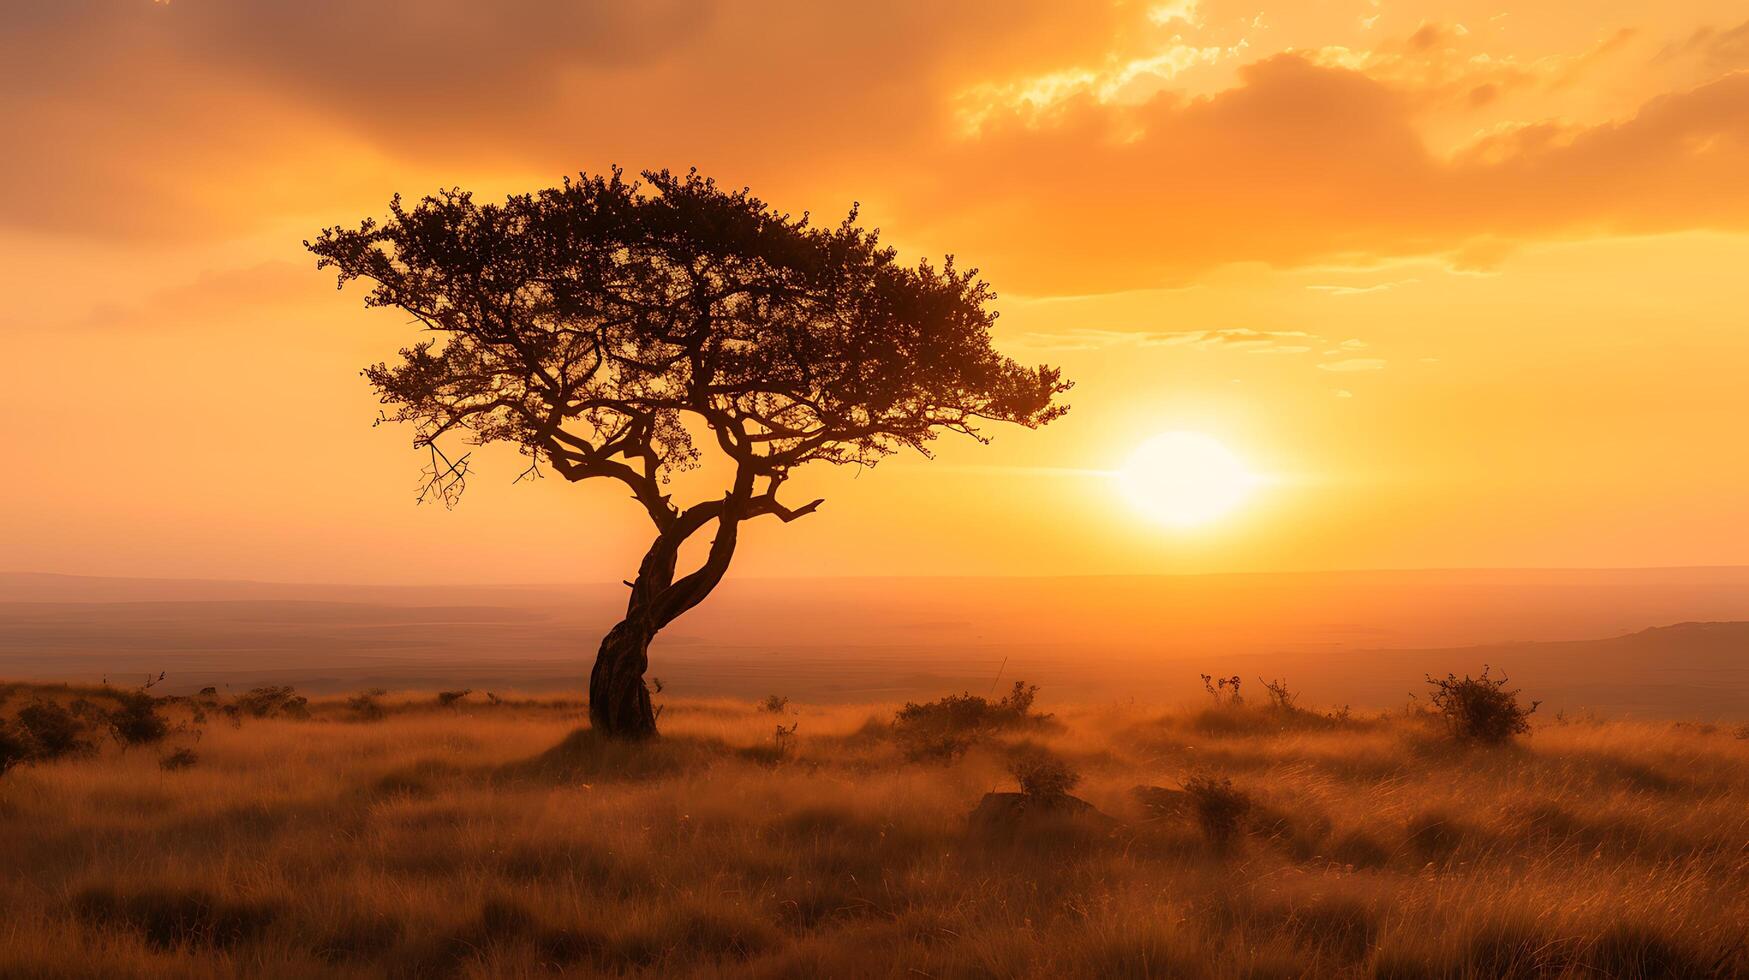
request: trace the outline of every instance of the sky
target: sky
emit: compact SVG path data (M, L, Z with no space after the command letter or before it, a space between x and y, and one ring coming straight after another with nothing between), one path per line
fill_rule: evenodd
M1740 2L1043 2L656 0L645 3L424 0L23 0L0 13L0 249L8 300L0 310L0 568L85 574L375 582L617 581L633 568L651 533L640 509L613 486L521 483L514 454L487 449L459 507L415 506L420 461L405 430L371 426L379 406L357 371L416 338L413 326L319 274L300 243L322 227L384 213L389 198L461 185L487 197L550 186L578 171L693 167L791 211L838 217L854 203L908 259L954 254L998 291L997 347L1022 362L1059 364L1076 383L1068 416L1040 431L992 430L992 445L942 439L935 460L901 456L870 470L803 471L794 499L827 499L808 519L750 526L736 559L736 576L1125 574L1378 568L1712 565L1749 563L1749 25ZM1121 493L1114 472L1151 435L1185 430L1216 438L1261 479L1247 499L1220 518L1189 528L1164 525Z

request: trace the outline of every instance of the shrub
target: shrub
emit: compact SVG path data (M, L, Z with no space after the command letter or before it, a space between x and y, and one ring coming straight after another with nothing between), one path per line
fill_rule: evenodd
M766 696L759 704L760 709L769 713L780 714L787 710L790 699L786 696L773 695Z
M347 707L353 711L356 720L366 722L378 721L386 717L387 711L377 699L387 692L380 688L374 688L362 692L348 699L346 703Z
M1245 816L1252 806L1252 801L1248 795L1234 787L1229 779L1196 774L1184 782L1184 790L1191 795L1198 824L1210 842L1218 847L1224 847L1236 837Z
M1443 718L1450 732L1457 738L1486 743L1502 743L1529 731L1528 717L1537 709L1540 701L1532 701L1527 709L1518 702L1519 691L1506 689L1508 680L1504 675L1496 679L1490 677L1490 668L1485 666L1480 676L1459 678L1453 673L1443 680L1427 675L1427 683L1435 689L1428 699L1433 707Z
M86 730L78 719L59 703L48 699L38 698L17 713L17 722L31 743L31 755L36 758L53 759L88 748L90 744L81 737Z
M440 692L437 696L440 706L445 707L452 707L471 693L471 689L465 689L461 690Z
M1020 791L1026 796L1041 800L1055 800L1066 796L1081 780L1081 776L1064 762L1049 755L1041 750L1020 753L1009 762L1008 770L1020 784Z
M111 732L118 741L125 746L149 744L162 740L169 731L169 724L157 711L157 699L142 691L117 695L118 706L107 715L106 721Z
M191 767L198 762L198 755L191 749L185 747L177 750L161 758L159 762L160 768L166 771L175 771Z
M1298 710L1296 705L1297 695L1289 689L1284 680L1265 681L1259 677L1259 683L1263 685L1268 701L1268 708L1284 712L1293 712ZM1235 697L1238 689L1235 684Z
M1007 695L994 701L967 693L947 696L933 702L908 703L896 713L892 725L894 736L912 759L951 758L963 753L971 744L995 731L1035 725L1049 716L1031 713L1038 687L1018 681Z
M292 686L267 686L254 689L236 699L236 706L243 713L257 718L278 717L301 719L308 718L308 699L297 694Z
M29 741L25 735L4 720L0 718L0 776L29 758L31 747Z

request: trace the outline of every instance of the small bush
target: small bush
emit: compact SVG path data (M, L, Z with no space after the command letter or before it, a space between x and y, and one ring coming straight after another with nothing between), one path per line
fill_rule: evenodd
M387 715L387 711L378 699L385 691L380 688L374 688L359 693L346 701L346 705L353 713L356 720L364 722L373 722L382 720Z
M18 764L25 762L30 756L31 748L28 738L20 731L8 723L4 719L0 719L0 777Z
M111 732L118 742L125 746L151 744L160 741L168 734L169 724L157 711L158 700L142 691L118 695L118 706L108 714L106 721Z
M86 733L83 723L59 703L48 699L38 698L18 711L17 722L31 743L31 756L38 759L54 759L89 748L89 744L82 736Z
M766 697L759 704L761 710L774 714L780 714L786 711L790 700L787 696L781 696L773 694Z
M1237 836L1245 816L1252 806L1252 800L1246 793L1235 788L1229 779L1202 775L1189 777L1184 783L1184 790L1191 795L1198 823L1207 839L1218 847L1225 847Z
M191 767L198 762L198 755L190 748L181 748L161 758L159 762L160 768L166 771L176 771Z
M1507 690L1508 678L1490 678L1490 667L1485 666L1480 676L1459 678L1453 673L1443 680L1427 675L1427 683L1435 689L1428 699L1433 707L1443 718L1450 732L1459 739L1488 743L1502 743L1529 731L1528 717L1535 712L1540 702L1532 701L1527 709L1518 703L1519 690Z
M295 692L292 686L267 686L254 689L236 699L236 706L241 713L257 718L279 717L297 719L308 719L308 700Z
M1019 783L1021 792L1028 797L1041 800L1056 800L1066 796L1081 780L1081 776L1065 763L1041 751L1022 753L1009 762L1008 770Z
M452 707L472 693L470 688L461 690L440 692L437 696L439 705L443 707Z
M1050 716L1032 713L1038 687L1017 681L1008 694L994 701L967 693L947 696L933 702L908 703L896 713L892 725L894 736L909 757L915 760L955 758L977 741L996 731L1037 725Z
M1289 689L1285 680L1265 681L1259 677L1259 682L1265 690L1269 708L1285 712L1292 712L1298 710L1296 705L1297 695Z

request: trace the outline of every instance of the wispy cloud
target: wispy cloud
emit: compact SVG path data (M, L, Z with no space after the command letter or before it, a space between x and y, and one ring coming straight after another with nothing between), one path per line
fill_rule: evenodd
M1318 368L1325 371L1345 373L1383 370L1388 362L1381 358L1350 358L1338 361L1318 363Z
M1294 330L1262 330L1240 327L1182 331L1131 331L1084 329L1058 333L1031 333L1026 335L1028 345L1037 349L1058 350L1086 350L1125 346L1142 347L1182 346L1200 350L1233 350L1251 353L1306 353L1329 341L1320 335Z
M1401 280L1383 282L1362 286L1323 284L1307 285L1308 290L1325 293L1334 296L1350 296L1389 291L1401 287L1417 283L1419 279L1410 278Z

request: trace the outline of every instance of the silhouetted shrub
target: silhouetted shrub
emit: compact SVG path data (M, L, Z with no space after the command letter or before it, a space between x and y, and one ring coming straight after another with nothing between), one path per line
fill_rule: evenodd
M1008 770L1019 783L1021 792L1028 797L1040 800L1054 800L1066 796L1081 780L1081 776L1064 762L1042 751L1025 751L1010 760Z
M1191 795L1197 821L1207 839L1218 847L1224 847L1236 837L1244 819L1252 804L1251 798L1244 792L1235 788L1229 779L1196 774L1184 782L1184 790Z
M1440 680L1429 675L1426 682L1434 688L1429 700L1433 707L1444 719L1450 732L1457 738L1488 743L1502 743L1530 730L1528 718L1537 708L1540 701L1532 701L1527 709L1518 702L1519 690L1506 690L1508 680L1505 676L1495 679L1490 677L1490 668L1485 666L1480 676L1459 678L1453 673Z
M1259 683L1263 685L1268 701L1268 707L1279 711L1290 712L1297 710L1296 703L1298 695L1291 691L1284 680L1265 681L1259 678ZM1238 691L1235 685L1235 696Z
M125 746L149 744L162 740L169 731L169 724L157 711L157 699L143 692L132 692L117 695L118 706L108 713L106 720L110 730L118 742Z
M768 696L759 703L761 710L775 714L783 713L787 709L790 699L786 696L773 695Z
M437 696L440 706L445 707L452 707L466 697L471 693L471 689L461 689L463 690L448 691L440 692Z
M387 711L377 699L387 692L380 688L374 688L359 693L346 701L346 705L354 714L355 720L366 722L378 721L386 717Z
M198 755L191 749L185 747L176 750L161 758L159 762L160 768L166 771L174 771L189 768L198 763Z
M254 689L236 699L236 707L243 713L255 718L281 717L296 719L308 718L308 699L297 694L292 686L267 686Z
M0 776L30 757L31 748L28 738L19 730L4 720L0 718Z
M31 756L38 759L54 759L89 748L90 744L83 737L86 728L67 708L52 700L39 698L19 710L16 721L31 743Z
M952 758L962 753L977 740L995 731L1036 725L1049 716L1031 712L1038 690L1037 686L1018 681L1007 695L994 701L967 693L952 695L921 704L909 702L895 714L892 729L896 739L909 757L920 760Z

